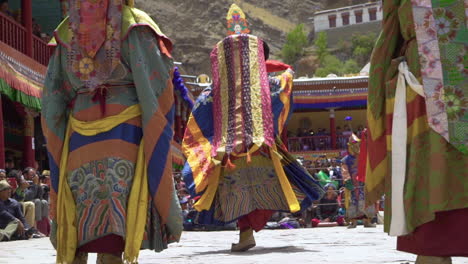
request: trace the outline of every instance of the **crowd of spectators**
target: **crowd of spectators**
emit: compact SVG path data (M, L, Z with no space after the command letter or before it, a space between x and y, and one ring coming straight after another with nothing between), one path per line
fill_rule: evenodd
M302 128L298 128L295 134L294 132L288 131L288 142L290 150L295 151L313 151L328 150L332 149L331 142L331 134L327 129L323 128L318 128L317 130ZM349 125L345 124L342 130L341 126L336 126L336 149L346 149L347 145L348 139L353 133L360 137L363 130L364 130L364 126L360 125L353 131Z
M5 164L5 169L0 169L0 241L16 240L21 239L38 238L48 236L50 231L49 204L50 180L50 172L46 170L39 173L37 168L27 167L23 170L17 170L13 160L7 158Z

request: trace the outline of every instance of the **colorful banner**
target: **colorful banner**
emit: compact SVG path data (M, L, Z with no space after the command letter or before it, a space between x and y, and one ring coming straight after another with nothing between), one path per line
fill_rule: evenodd
M42 95L42 89L47 68L47 67L40 64L31 58L0 41L0 93L6 95L10 100L21 103L23 105L33 110L40 111L41 107L40 99Z

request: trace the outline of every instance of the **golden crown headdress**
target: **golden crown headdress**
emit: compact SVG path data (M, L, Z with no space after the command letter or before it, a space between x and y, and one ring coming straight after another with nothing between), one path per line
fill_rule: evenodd
M239 34L246 34L250 33L245 15L241 8L235 4L232 4L228 12L226 17L227 21L228 35Z

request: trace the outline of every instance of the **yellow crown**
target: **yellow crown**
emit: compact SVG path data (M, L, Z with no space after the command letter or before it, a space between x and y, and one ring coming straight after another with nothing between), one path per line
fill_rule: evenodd
M239 34L247 34L251 32L248 28L248 24L244 13L240 7L235 4L232 4L227 14L226 19L227 21L228 35Z

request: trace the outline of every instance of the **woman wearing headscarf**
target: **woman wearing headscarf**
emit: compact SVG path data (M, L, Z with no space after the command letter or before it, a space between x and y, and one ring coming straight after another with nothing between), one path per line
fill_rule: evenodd
M340 206L338 202L338 194L335 186L333 183L329 183L324 186L326 193L319 202L317 206L317 218L322 222L337 222L340 226L344 222L342 217L339 216L339 210Z
M173 106L171 42L147 14L133 7L133 1L113 0L69 0L69 17L64 20L55 31L55 39L50 43L56 47L49 64L42 104L42 127L47 140L51 173L51 217L53 221L51 239L57 250L57 263L86 263L88 252L98 252L98 263L136 263L140 249L160 251L167 248L167 244L179 240L182 228L182 219L172 177L170 146L172 138Z
M244 13L237 5L233 4L227 15L229 36L218 42L211 53L213 88L202 93L194 106L184 137L183 148L188 160L183 172L185 180L194 197L201 195L194 207L201 212L198 219L202 224L224 224L237 221L240 231L239 243L233 244L231 248L233 252L248 250L256 245L252 231L260 231L275 211L296 212L308 207L312 201L320 198L324 190L285 149L280 139L283 128L291 112L290 104L292 95L292 71L289 66L279 62L268 61L268 47L265 42L256 36L250 35ZM277 75L268 77L267 72L281 72Z

